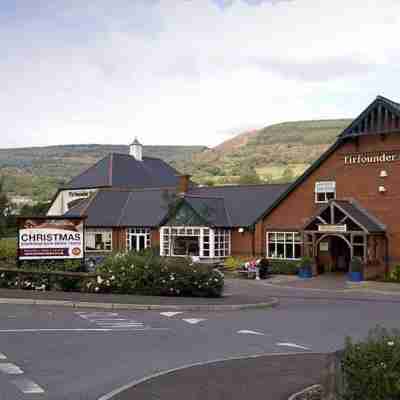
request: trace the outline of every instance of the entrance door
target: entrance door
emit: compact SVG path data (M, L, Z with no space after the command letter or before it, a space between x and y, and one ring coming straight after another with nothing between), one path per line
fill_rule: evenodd
M327 236L319 243L318 250L318 260L319 272L340 272L345 273L349 271L349 267L351 258L351 253L350 248L348 244L345 239L339 236Z

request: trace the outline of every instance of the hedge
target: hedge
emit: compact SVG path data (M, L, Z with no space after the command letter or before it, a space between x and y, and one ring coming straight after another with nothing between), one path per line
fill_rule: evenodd
M80 262L67 261L63 263L58 262L48 263L24 263L21 269L23 273L16 270L0 271L0 287L7 288L13 288L34 289L40 287L50 290L77 291L99 293L136 294L168 296L221 297L224 285L223 274L207 265L194 264L187 258L163 258L150 252L117 254L107 257L94 273L82 273Z
M377 327L370 332L368 338L364 341L353 343L351 339L347 338L343 357L341 363L341 368L344 380L343 392L340 397L344 400L391 400L400 399L400 336L399 331L390 331Z
M271 274L293 275L296 275L298 271L298 261L280 260L268 260L270 265L270 269L269 270Z
M127 253L114 255L105 259L97 272L111 275L110 279L99 279L95 282L88 283L98 292L109 291L116 293L136 293L154 295L205 297L221 297L224 284L223 274L207 265L192 263L188 258L177 258L161 257L149 251L141 254L135 253Z

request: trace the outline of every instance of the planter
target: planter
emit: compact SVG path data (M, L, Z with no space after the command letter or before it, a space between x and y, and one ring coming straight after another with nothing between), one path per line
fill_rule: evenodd
M348 273L348 277L351 282L361 282L363 280L362 273L363 272L357 271L359 272L352 271Z
M305 279L312 278L312 270L308 268L300 268L298 274L299 277Z

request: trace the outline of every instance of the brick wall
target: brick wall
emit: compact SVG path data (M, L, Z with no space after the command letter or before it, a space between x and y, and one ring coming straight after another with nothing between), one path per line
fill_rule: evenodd
M336 199L354 199L362 206L387 226L387 235L389 243L390 264L400 263L400 217L398 209L400 197L400 161L371 164L363 164L345 165L344 156L353 153L374 153L384 151L400 151L400 134L396 133L384 137L371 135L359 138L359 140L345 143L339 148L315 171L280 204L272 213L259 223L259 228L262 232L265 240L265 231L282 230L300 230L311 216L318 211L319 205L315 203L314 197L315 181L332 180L336 181ZM382 184L387 188L387 193L379 193L377 188ZM379 177L381 170L387 171L388 176L384 178Z

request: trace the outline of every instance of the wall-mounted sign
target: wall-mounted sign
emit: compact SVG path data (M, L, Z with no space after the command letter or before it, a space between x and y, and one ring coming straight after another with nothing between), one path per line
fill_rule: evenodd
M346 232L347 230L347 225L345 224L340 224L335 225L331 224L320 224L322 225L318 225L318 231L321 232L331 233L342 232Z
M84 219L80 218L23 218L19 219L19 231L18 256L20 260L55 259L82 259L84 256Z
M364 164L376 164L383 163L392 162L400 160L400 151L396 152L391 151L391 152L367 153L355 154L345 155L344 160L345 165Z
M320 251L325 252L329 251L329 243L327 242L321 242L319 246Z

